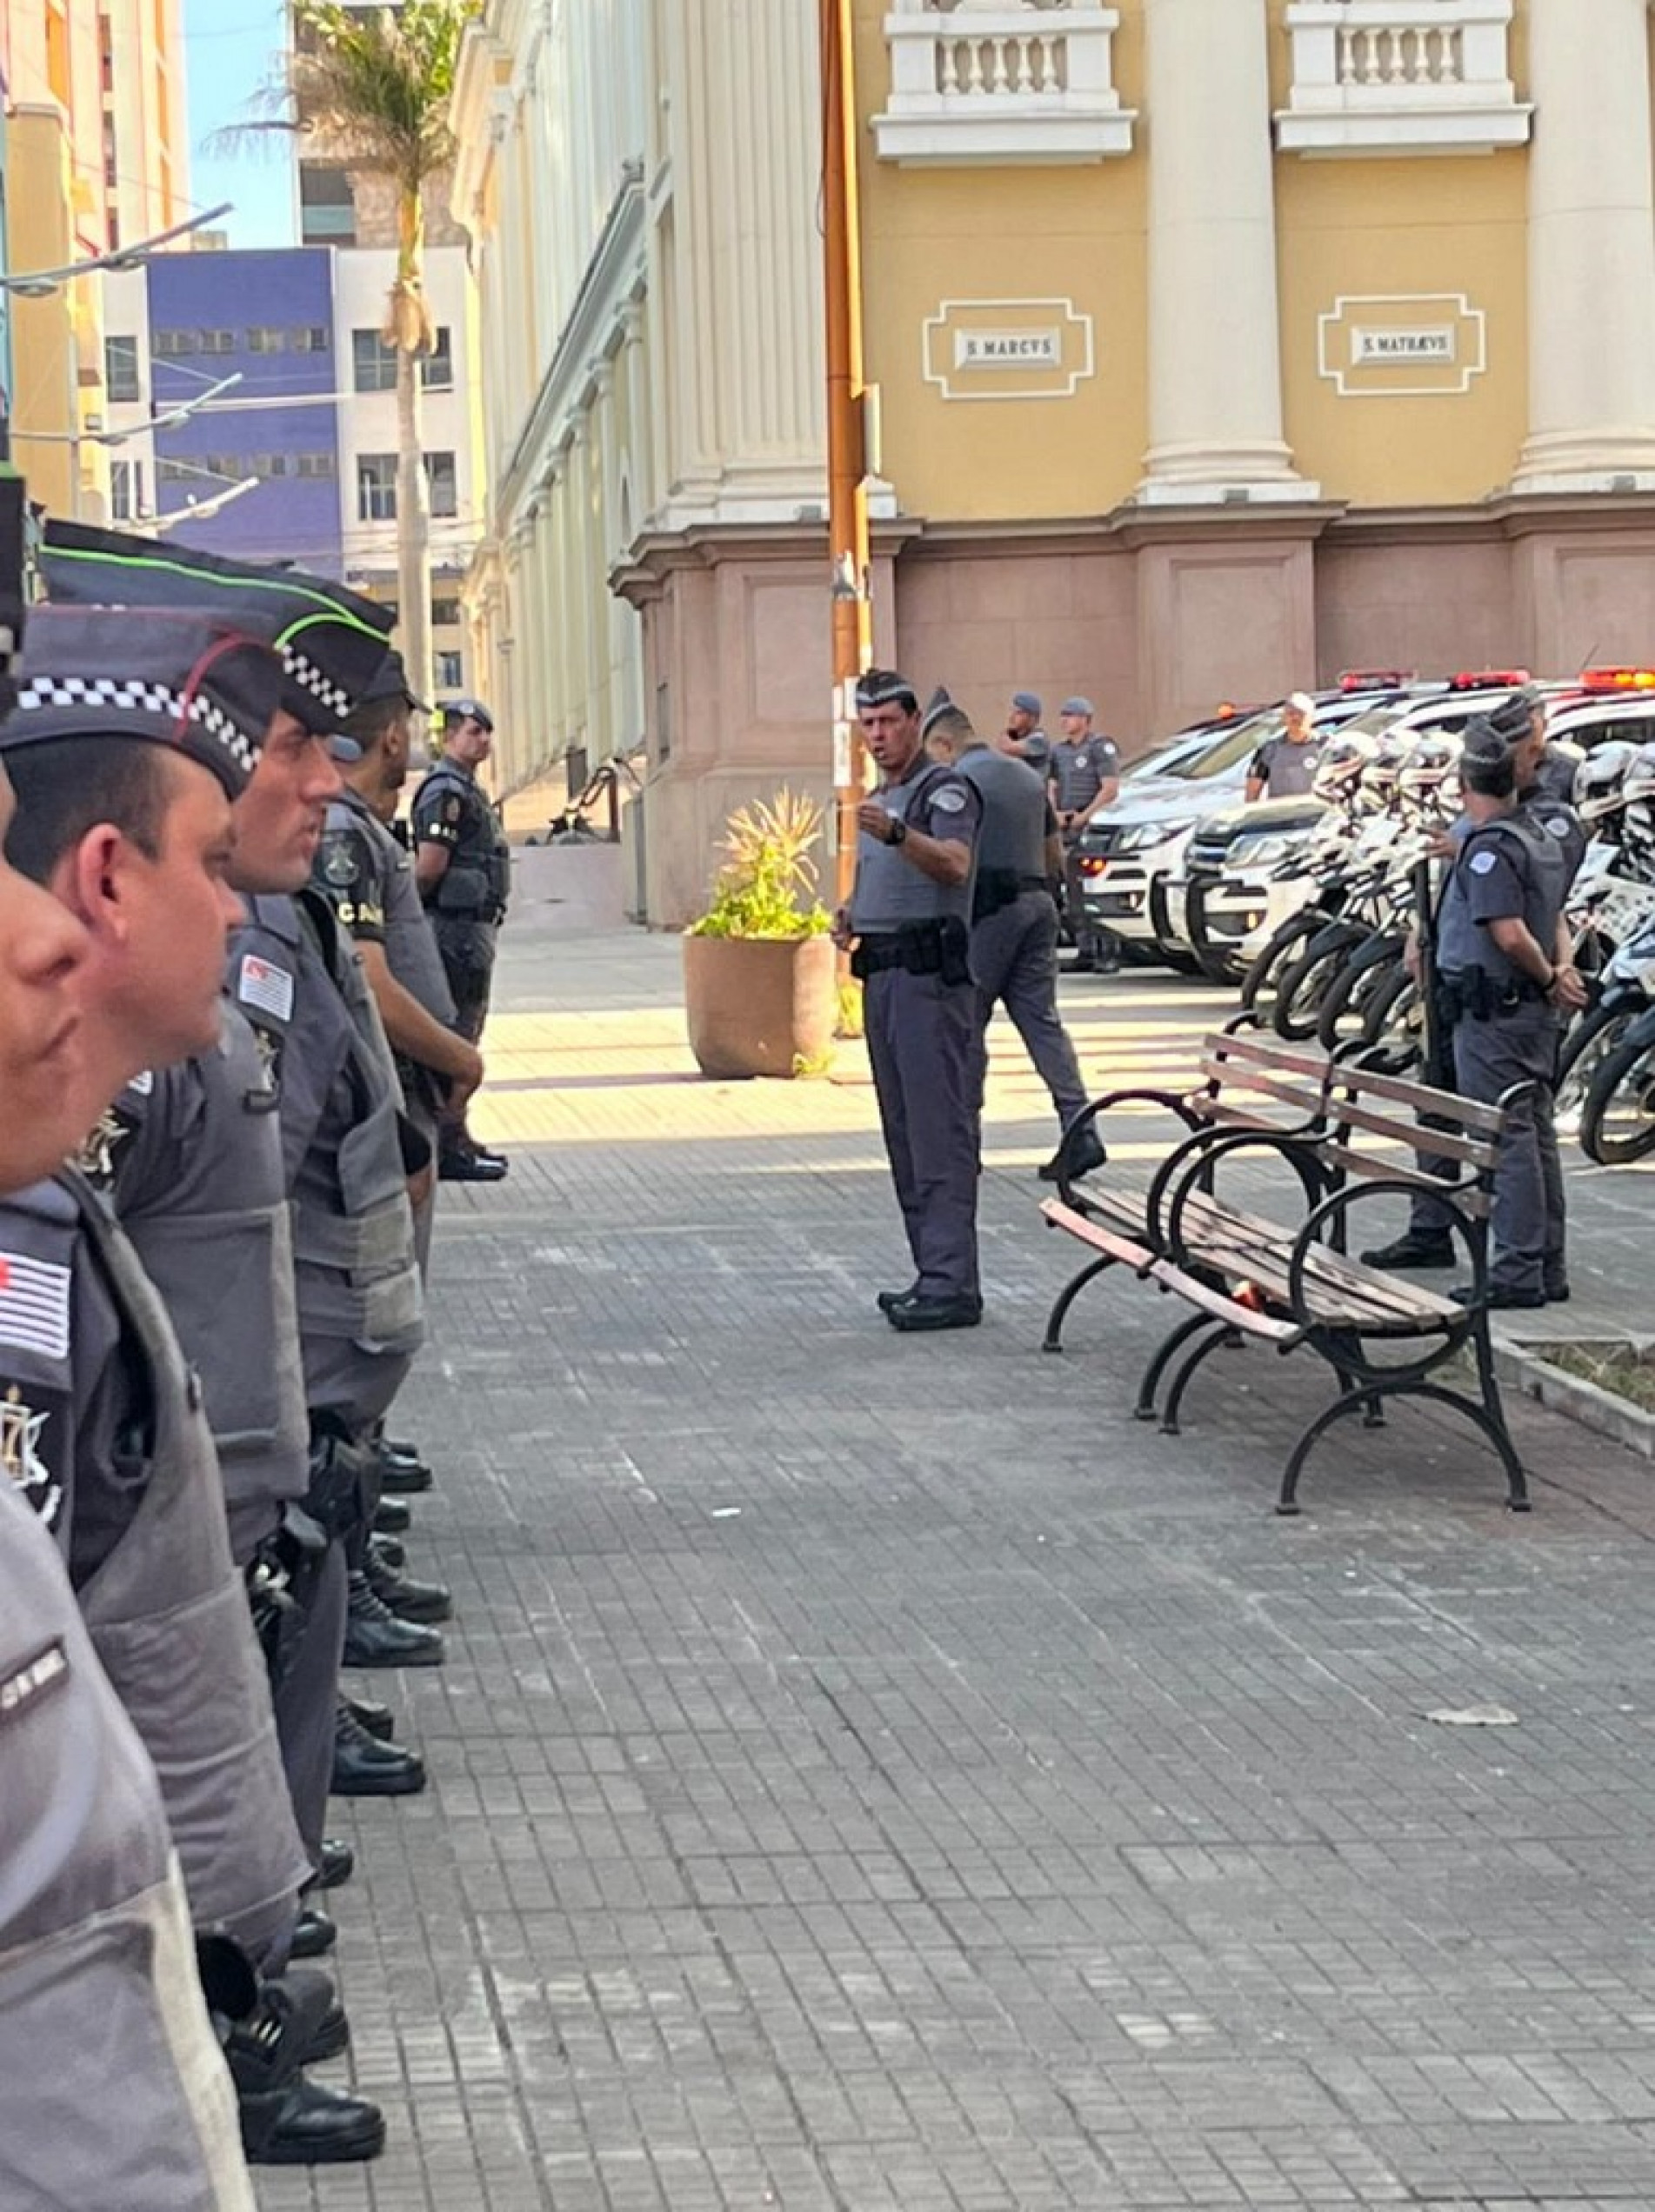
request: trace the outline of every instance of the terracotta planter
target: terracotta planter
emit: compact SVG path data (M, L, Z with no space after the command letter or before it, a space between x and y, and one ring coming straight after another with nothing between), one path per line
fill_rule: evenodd
M830 1049L838 1015L835 948L826 936L795 940L706 937L686 935L683 941L686 1016L691 1050L704 1076L717 1079L794 1076L797 1061L819 1062Z

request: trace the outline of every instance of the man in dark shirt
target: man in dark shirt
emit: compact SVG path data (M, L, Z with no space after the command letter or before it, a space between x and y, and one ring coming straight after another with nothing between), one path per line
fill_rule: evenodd
M1060 716L1063 736L1051 749L1047 773L1049 790L1061 837L1064 863L1064 916L1078 949L1075 971L1113 972L1121 965L1118 941L1087 916L1078 867L1080 840L1094 813L1112 803L1119 790L1119 754L1113 741L1093 729L1095 710L1090 699L1076 695L1064 702Z
M1249 804L1263 797L1275 799L1310 793L1320 753L1313 726L1314 703L1307 693L1295 692L1285 702L1283 730L1259 746L1250 765L1245 795Z

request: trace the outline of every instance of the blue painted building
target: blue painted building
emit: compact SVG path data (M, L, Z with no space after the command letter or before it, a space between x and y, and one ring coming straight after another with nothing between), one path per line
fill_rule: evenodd
M331 255L325 248L183 252L158 255L148 266L150 403L157 417L232 374L242 381L184 423L155 431L155 510L166 518L196 501L204 503L247 478L256 484L215 515L177 528L187 542L241 559L285 560L326 575L343 575L344 560L339 484L339 364L335 356Z

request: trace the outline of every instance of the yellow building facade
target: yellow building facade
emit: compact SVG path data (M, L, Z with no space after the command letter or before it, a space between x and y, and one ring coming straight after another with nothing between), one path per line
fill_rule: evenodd
M7 256L12 273L64 268L168 230L187 217L189 162L181 0L33 0L0 8L0 60L7 87ZM9 396L15 460L26 475L30 496L56 513L102 521L109 513L109 454L90 434L104 428L109 405L102 279L92 275L40 298L14 297L12 323L13 390Z
M1639 0L855 0L867 370L881 393L874 590L878 657L950 687L987 722L1015 688L1089 694L1131 747L1227 698L1267 697L1352 667L1527 666L1544 672L1655 653L1655 217L1650 8ZM758 780L825 780L827 581L822 550L815 0L594 0L592 50L524 54L577 12L490 5L462 97L492 119L460 214L497 270L510 363L493 353L484 280L495 528L473 600L484 653L533 654L531 751L644 736L651 917L674 922L694 904L724 800ZM580 344L590 401L556 416L567 466L546 470L544 364L564 347L619 245L627 292L614 351ZM591 186L571 212L557 162L579 143Z

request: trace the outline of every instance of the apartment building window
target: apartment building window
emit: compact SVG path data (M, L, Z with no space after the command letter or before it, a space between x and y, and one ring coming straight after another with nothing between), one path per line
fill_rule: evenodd
M427 476L430 512L433 517L451 518L457 515L457 487L455 454L451 451L429 452L424 456Z
M357 392L386 392L395 390L397 380L397 351L376 329L357 327L352 331L353 383ZM445 390L454 388L450 330L444 325L437 332L435 350L420 359L421 383L425 390Z
M199 352L209 355L228 355L235 350L235 332L226 329L206 329L197 333Z
M431 622L434 628L457 627L461 619L461 610L458 597L434 597L431 603Z
M254 455L250 466L250 472L262 479L284 477L295 472L293 467L293 457L284 452Z
M248 329L246 335L246 350L250 354L277 354L285 349L286 333L280 326L252 326Z
M440 692L459 692L464 687L463 656L459 650L440 650L436 654L436 688Z
M359 454L357 463L358 520L364 523L395 521L397 517L397 456L394 454Z
M332 479L336 473L335 456L330 451L300 453L297 457L297 473L299 477L312 480Z
M141 461L116 459L111 464L111 518L117 522L132 522L140 518L143 511L143 465Z
M137 402L142 397L139 370L137 338L129 335L110 335L105 338L105 379L108 395L110 402Z
M155 356L161 358L176 357L193 354L199 350L198 333L188 329L156 329L152 335L152 349Z
M326 352L331 350L330 331L324 325L294 327L290 333L291 350L301 353L315 353Z
M203 473L198 466L193 466L166 456L160 456L157 463L157 477L158 484L181 483L198 478Z
M352 333L354 389L358 392L380 392L394 390L396 384L396 349L386 343L377 330L357 327Z

